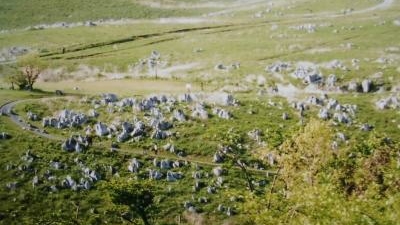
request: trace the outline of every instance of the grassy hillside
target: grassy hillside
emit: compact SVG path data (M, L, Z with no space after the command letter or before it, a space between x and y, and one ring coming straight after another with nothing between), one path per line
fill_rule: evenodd
M134 1L128 0L103 0L99 1L95 0L88 0L82 1L78 0L66 1L57 0L53 1L44 1L38 0L28 1L20 0L14 1L0 0L0 29L24 28L32 25L43 24L51 24L57 22L77 22L90 20L109 19L127 18L140 19L146 19L166 17L201 15L202 10L184 9L171 9L153 8L139 4Z
M149 224L203 225L208 224L241 225L291 224L396 224L400 219L400 75L400 24L398 0L270 0L222 0L218 1L198 0L132 0L12 1L0 0L0 29L10 29L0 33L0 105L17 100L11 115L0 115L0 137L7 133L7 138L0 138L0 224L146 224L142 213L147 213ZM46 66L33 86L34 91L10 90L13 75L27 73L16 51L24 48L33 53L32 58ZM19 29L40 23L77 22L109 18L131 18L143 20L64 28ZM94 143L81 151L81 144L69 151L62 150L63 140L78 134L89 136ZM107 126L110 135L97 135L93 129L100 123ZM300 75L323 76L316 84L309 85ZM116 93L121 101L115 102L101 97L101 93ZM43 126L43 117L51 117L60 124ZM218 104L218 100L226 101L227 94L238 101L233 104ZM160 160L171 159L171 168L162 167ZM187 17L173 20L150 20L158 17ZM154 169L164 175L160 180L153 179ZM131 172L133 157L141 165ZM149 195L139 196L142 189L152 190ZM176 173L181 177L177 181L168 177ZM149 200L152 206L138 211ZM65 96L55 96L55 90L61 90ZM66 109L74 111L72 118L68 118ZM368 91L361 90L369 82Z

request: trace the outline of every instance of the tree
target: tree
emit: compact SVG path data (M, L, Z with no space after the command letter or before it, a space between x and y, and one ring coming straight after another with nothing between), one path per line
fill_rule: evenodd
M154 209L154 186L147 181L127 180L119 179L115 179L110 182L109 187L111 190L111 197L113 202L118 205L124 205L128 207L134 216L139 217L142 221L144 225L150 225L150 214Z
M221 150L219 153L229 160L231 164L240 168L245 178L248 187L251 192L254 192L255 189L253 183L253 178L251 175L251 171L249 171L246 163L245 150L243 145L244 139L240 133L233 129L230 129L223 137L223 145Z
M21 90L25 89L27 85L27 82L23 73L21 72L23 71L18 70L15 65L11 66L7 66L7 67L2 70L4 70L3 72L5 75L4 80L5 82L10 84L12 86L10 87L13 91L15 89L15 85L16 86Z
M158 73L157 75L158 66L160 63L161 54L158 52L154 50L153 50L148 60L148 64L149 70L154 72L155 77L157 80Z
M17 64L21 69L22 73L25 78L26 84L26 88L31 91L33 90L33 85L37 80L40 74L43 70L45 66L44 62L40 59L38 55L33 54L29 54L22 57L18 60Z

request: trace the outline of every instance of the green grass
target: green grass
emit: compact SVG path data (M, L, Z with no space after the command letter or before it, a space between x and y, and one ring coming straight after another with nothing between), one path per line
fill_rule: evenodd
M265 67L277 61L307 61L319 64L339 59L348 67L349 71L321 69L324 76L334 73L339 77L339 86L354 80L360 81L378 72L383 72L383 78L376 79L388 89L400 82L398 52L389 53L384 49L398 46L399 29L392 22L398 15L400 5L396 0L391 8L382 11L331 18L325 12L337 13L346 8L362 9L375 5L382 1L363 0L353 1L324 1L304 0L292 2L275 2L274 7L263 4L211 18L209 23L191 24L160 24L144 20L140 23L114 26L78 27L63 29L26 30L18 29L34 24L63 21L72 22L106 18L128 18L148 19L161 17L196 16L219 9L150 8L137 1L120 0L109 3L105 1L65 2L55 1L50 3L35 1L26 3L19 0L10 2L0 1L0 29L19 28L11 32L0 33L0 47L25 46L33 48L49 63L51 69L65 68L61 77L45 77L58 82L38 82L33 86L44 91L31 92L7 90L10 85L0 80L0 104L19 99L35 99L18 104L14 110L25 120L27 110L43 116L51 116L64 108L85 113L93 106L78 102L82 95L92 99L105 92L117 93L121 97L129 96L142 97L154 93L184 93L186 83L192 83L194 92L199 91L202 82L207 93L228 86L246 85L248 90L234 95L242 105L238 107L226 107L235 117L230 120L223 120L214 116L205 121L194 119L184 123L176 123L172 130L177 135L167 140L153 140L148 137L138 142L120 143L121 150L113 153L108 150L115 137L95 139L95 145L82 154L62 152L60 142L46 140L16 126L6 117L0 117L0 132L6 131L13 137L9 140L0 140L0 224L30 224L52 222L79 224L116 224L127 223L119 217L123 211L111 201L107 187L113 176L106 167L113 166L123 179L147 179L147 168L153 168L152 158L181 159L174 154L161 150L157 155L149 150L155 143L160 147L170 142L189 155L184 158L194 163L179 169L185 175L181 181L169 183L164 180L153 182L157 190L155 219L158 224L177 224L180 217L183 224L188 224L191 217L208 224L396 224L399 218L400 200L398 193L399 184L398 155L400 135L398 110L376 110L374 102L390 93L328 93L329 97L338 99L341 104L356 104L358 108L353 126L315 120L319 107L313 107L305 112L304 125L300 125L298 113L284 97L257 94L262 87L243 81L250 74L266 76L266 87L278 83L292 83L299 88L305 88L304 84L284 71L283 82L265 71ZM191 176L197 162L210 177L201 179L205 186L213 184L216 178L211 175L212 156L222 143L236 146L238 141L244 146L239 157L249 163L260 162L267 169L280 172L277 179L262 172L249 170L256 181L266 179L267 187L258 187L254 194L247 189L244 174L230 162L224 163L227 188L218 188L217 193L210 196L203 187L199 192L192 192L194 181ZM48 169L61 178L69 174L76 178L80 176L79 166L73 161L77 158L101 172L102 180L94 185L93 190L76 192L64 189L52 194L46 190L51 182L43 182L33 190L31 182L35 173L41 177ZM172 78L155 79L144 69L137 79L127 72L129 66L149 56L151 50L158 50L167 63L167 67L195 63L199 66L170 74ZM116 119L132 120L134 116L143 119L145 115L128 109L109 114L106 107L100 107L98 121L110 123ZM35 170L22 172L15 168L7 171L3 168L8 164L18 165L26 164L21 158L28 148L38 157L32 164ZM75 78L72 74L81 64L99 68L100 73L90 77ZM137 174L127 173L128 160L137 157L145 168ZM289 27L308 23L329 26L318 27L315 33L294 30ZM84 132L79 128L61 130L46 128L48 132L64 137ZM236 208L237 214L230 218L215 210L220 203ZM218 62L227 65L240 61L240 69L228 71L218 71L213 68ZM42 97L52 96L56 89L75 96L67 99L35 100ZM264 145L259 145L246 134L255 128L262 130ZM335 152L331 147L338 131L345 133L349 140L341 143ZM200 214L188 214L183 208L183 201L193 200ZM56 171L48 166L52 159L68 165L68 169ZM272 152L279 157L273 167L261 158ZM394 58L393 64L384 65L373 62L381 56ZM105 73L124 73L125 79L105 80ZM361 132L358 126L367 122L375 127L372 132ZM263 18L253 18L255 13L269 7L273 9ZM9 191L4 188L7 182L18 181L17 191ZM353 58L360 59L360 69L356 70L350 65ZM208 204L197 204L197 197L208 196ZM186 114L190 114L190 105L177 104ZM186 0L185 4L202 4L201 0ZM244 196L242 200L230 202L230 196ZM305 16L310 10L321 14L317 17ZM290 119L285 121L281 118L283 112L288 112ZM342 46L347 43L354 43L352 50ZM0 72L7 71L6 65L0 65ZM328 49L328 51L311 53L316 49ZM41 128L41 121L31 123ZM297 97L301 100L307 98L305 94ZM177 1L167 1L169 7ZM275 102L277 106L270 106L269 101ZM91 120L88 125L93 125L97 121ZM203 51L193 52L200 47ZM278 29L270 29L275 24Z
M39 98L48 95L48 93L44 92L37 92L21 91L17 91L0 89L0 105L4 104L11 101L27 98Z
M97 1L89 0L81 2L76 0L67 2L56 0L58 1L45 2L37 0L28 2L22 1L8 1L2 0L0 3L0 11L2 12L0 18L0 29L24 28L29 26L41 24L51 24L57 22L80 22L90 20L127 18L140 19L149 19L165 17L187 16L200 15L204 9L165 9L148 7L134 1L124 0L118 0L111 3L108 1Z

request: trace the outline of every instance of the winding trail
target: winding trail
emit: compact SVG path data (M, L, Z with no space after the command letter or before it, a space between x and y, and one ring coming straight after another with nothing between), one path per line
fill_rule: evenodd
M37 135L44 138L54 141L64 141L65 138L63 138L49 134L44 131L34 127L27 122L23 120L19 115L13 112L13 109L17 104L25 102L35 100L53 99L56 97L44 97L46 98L31 99L17 100L8 102L0 106L0 115L4 115L10 117L11 121L24 130L28 130ZM201 165L212 166L216 167L217 166L221 166L221 164L195 159L191 158L190 156L186 157L179 157L175 155L169 154L156 154L150 151L148 151L144 154L142 149L127 149L121 148L116 151L124 153L139 155L148 156L160 159L181 160L185 160L191 163L195 163ZM268 176L273 175L277 173L276 171L266 170L260 170L252 168L247 168L247 170L253 172L251 173L256 173ZM98 143L94 146L99 146L105 147L99 143ZM239 167L236 168L239 169Z
M335 12L324 12L316 13L296 14L289 14L284 16L294 17L311 18L317 19L324 18L334 18L346 16L351 15L367 13L373 12L379 10L383 10L387 9L391 7L395 1L396 0L383 0L383 2L365 9L361 9L357 10L357 9L347 14Z
M11 120L13 122L17 125L24 130L28 130L39 136L43 137L47 139L58 141L62 141L62 138L46 133L44 130L39 130L41 129L34 127L27 122L23 120L22 119L19 115L14 113L12 109L16 105L23 102L33 100L37 100L35 99L30 99L26 100L21 100L11 101L7 103L0 106L0 114L8 116Z

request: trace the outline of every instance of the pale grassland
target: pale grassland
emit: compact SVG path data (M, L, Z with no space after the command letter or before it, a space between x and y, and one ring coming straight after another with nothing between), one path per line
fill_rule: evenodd
M186 91L186 83L180 81L158 80L151 80L129 79L122 79L120 80L109 80L87 81L72 81L50 82L40 82L36 84L36 88L51 92L55 90L61 90L68 93L85 94L99 94L109 92L124 96L141 95L156 93L182 93ZM192 84L193 91L199 91L200 88L194 84ZM79 88L79 90L74 90L75 86Z

